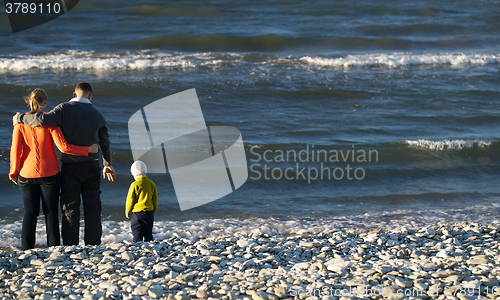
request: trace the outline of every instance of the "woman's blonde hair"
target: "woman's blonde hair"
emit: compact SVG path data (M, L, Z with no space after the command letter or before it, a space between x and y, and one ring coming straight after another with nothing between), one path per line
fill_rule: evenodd
M33 114L37 113L40 108L45 100L47 99L47 95L45 91L43 89L37 88L31 92L29 96L25 98L26 103L27 103L31 110L31 111L28 113Z

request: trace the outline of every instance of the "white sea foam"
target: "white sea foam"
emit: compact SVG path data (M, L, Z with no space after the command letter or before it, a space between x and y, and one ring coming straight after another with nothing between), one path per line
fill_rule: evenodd
M304 56L300 60L308 64L324 67L352 67L375 66L395 67L413 65L452 65L456 66L460 65L479 64L477 65L496 63L500 62L500 54L475 54L453 53L436 54L436 53L419 54L403 53L392 53L390 54L381 53L377 54L348 55L344 57L332 58Z
M142 51L134 53L116 54L99 54L92 51L75 51L71 50L63 53L35 56L27 55L4 57L0 57L0 69L15 71L19 71L33 69L41 69L45 70L50 69L73 69L77 70L94 69L99 70L122 69L126 69L169 68L175 67L180 68L190 68L203 65L215 65L224 61L203 53L198 55L192 55L161 53L151 53L147 51Z
M490 145L493 141L469 140L447 140L449 139L434 141L421 139L419 140L407 140L406 142L408 145L430 149L437 150L466 149L476 147L480 148L484 148Z
M376 66L393 67L413 65L451 65L488 64L500 62L500 54L476 53L478 54L448 53L441 54L435 53L420 54L404 53L389 53L352 55L336 58L304 56L303 57L289 56L285 57L263 56L258 61L252 60L246 61L246 54L230 53L170 53L148 50L132 52L110 53L97 53L93 51L68 50L60 53L41 55L0 56L0 70L15 71L21 71L33 69L52 70L84 70L88 69L103 70L123 69L138 70L152 68L190 68L202 66L216 66L227 63L232 64L238 64L244 62L257 65L284 65L291 66L307 65L323 67L353 67Z

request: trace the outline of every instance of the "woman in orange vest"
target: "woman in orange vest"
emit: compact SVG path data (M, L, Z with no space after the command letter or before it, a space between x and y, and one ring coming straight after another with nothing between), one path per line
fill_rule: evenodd
M60 180L59 167L53 144L54 142L61 152L73 155L82 156L98 152L98 145L84 146L68 145L60 127L30 127L19 123L14 126L10 159L10 170L9 177L14 183L19 185L24 204L24 213L22 231L22 250L34 249L37 218L40 210L40 198L42 203L42 209L45 216L46 225L47 243L48 247L60 245L60 236L58 218L58 208L60 188ZM47 102L47 96L44 90L38 88L32 91L27 101L31 110L28 114L44 113Z

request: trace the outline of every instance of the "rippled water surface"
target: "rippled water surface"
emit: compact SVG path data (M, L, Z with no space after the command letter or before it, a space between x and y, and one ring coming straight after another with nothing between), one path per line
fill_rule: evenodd
M41 26L12 35L6 15L0 16L0 125L0 168L4 175L0 181L0 217L6 225L21 220L22 200L19 190L7 179L13 113L27 110L22 98L37 86L47 90L50 108L69 99L74 86L78 81L89 81L94 87L93 103L106 117L111 135L114 165L119 177L115 183L103 182L103 216L113 222L122 221L126 193L132 180L128 169L132 162L127 125L129 117L142 107L162 97L195 87L207 124L233 126L240 130L245 144L250 177L242 187L228 196L196 209L180 212L169 174L154 174L150 176L158 185L160 196L159 220L191 220L217 218L309 218L324 222L325 218L359 220L357 227L364 223L413 220L481 220L489 222L497 219L500 199L499 112L500 86L500 3L493 1L370 1L318 2L272 1L268 2L196 1L92 1L82 1L67 15ZM306 161L291 158L302 151ZM372 157L363 157L363 153L372 153Z

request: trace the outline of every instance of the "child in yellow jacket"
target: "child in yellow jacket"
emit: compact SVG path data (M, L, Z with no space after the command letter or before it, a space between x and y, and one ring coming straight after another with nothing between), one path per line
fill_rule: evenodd
M157 190L154 182L147 177L147 167L145 163L141 161L135 161L130 168L135 181L130 186L128 193L126 202L125 215L129 220L131 216L131 226L134 242L139 242L143 240L152 242L153 238L152 232L154 220L154 214L157 210L158 202Z

